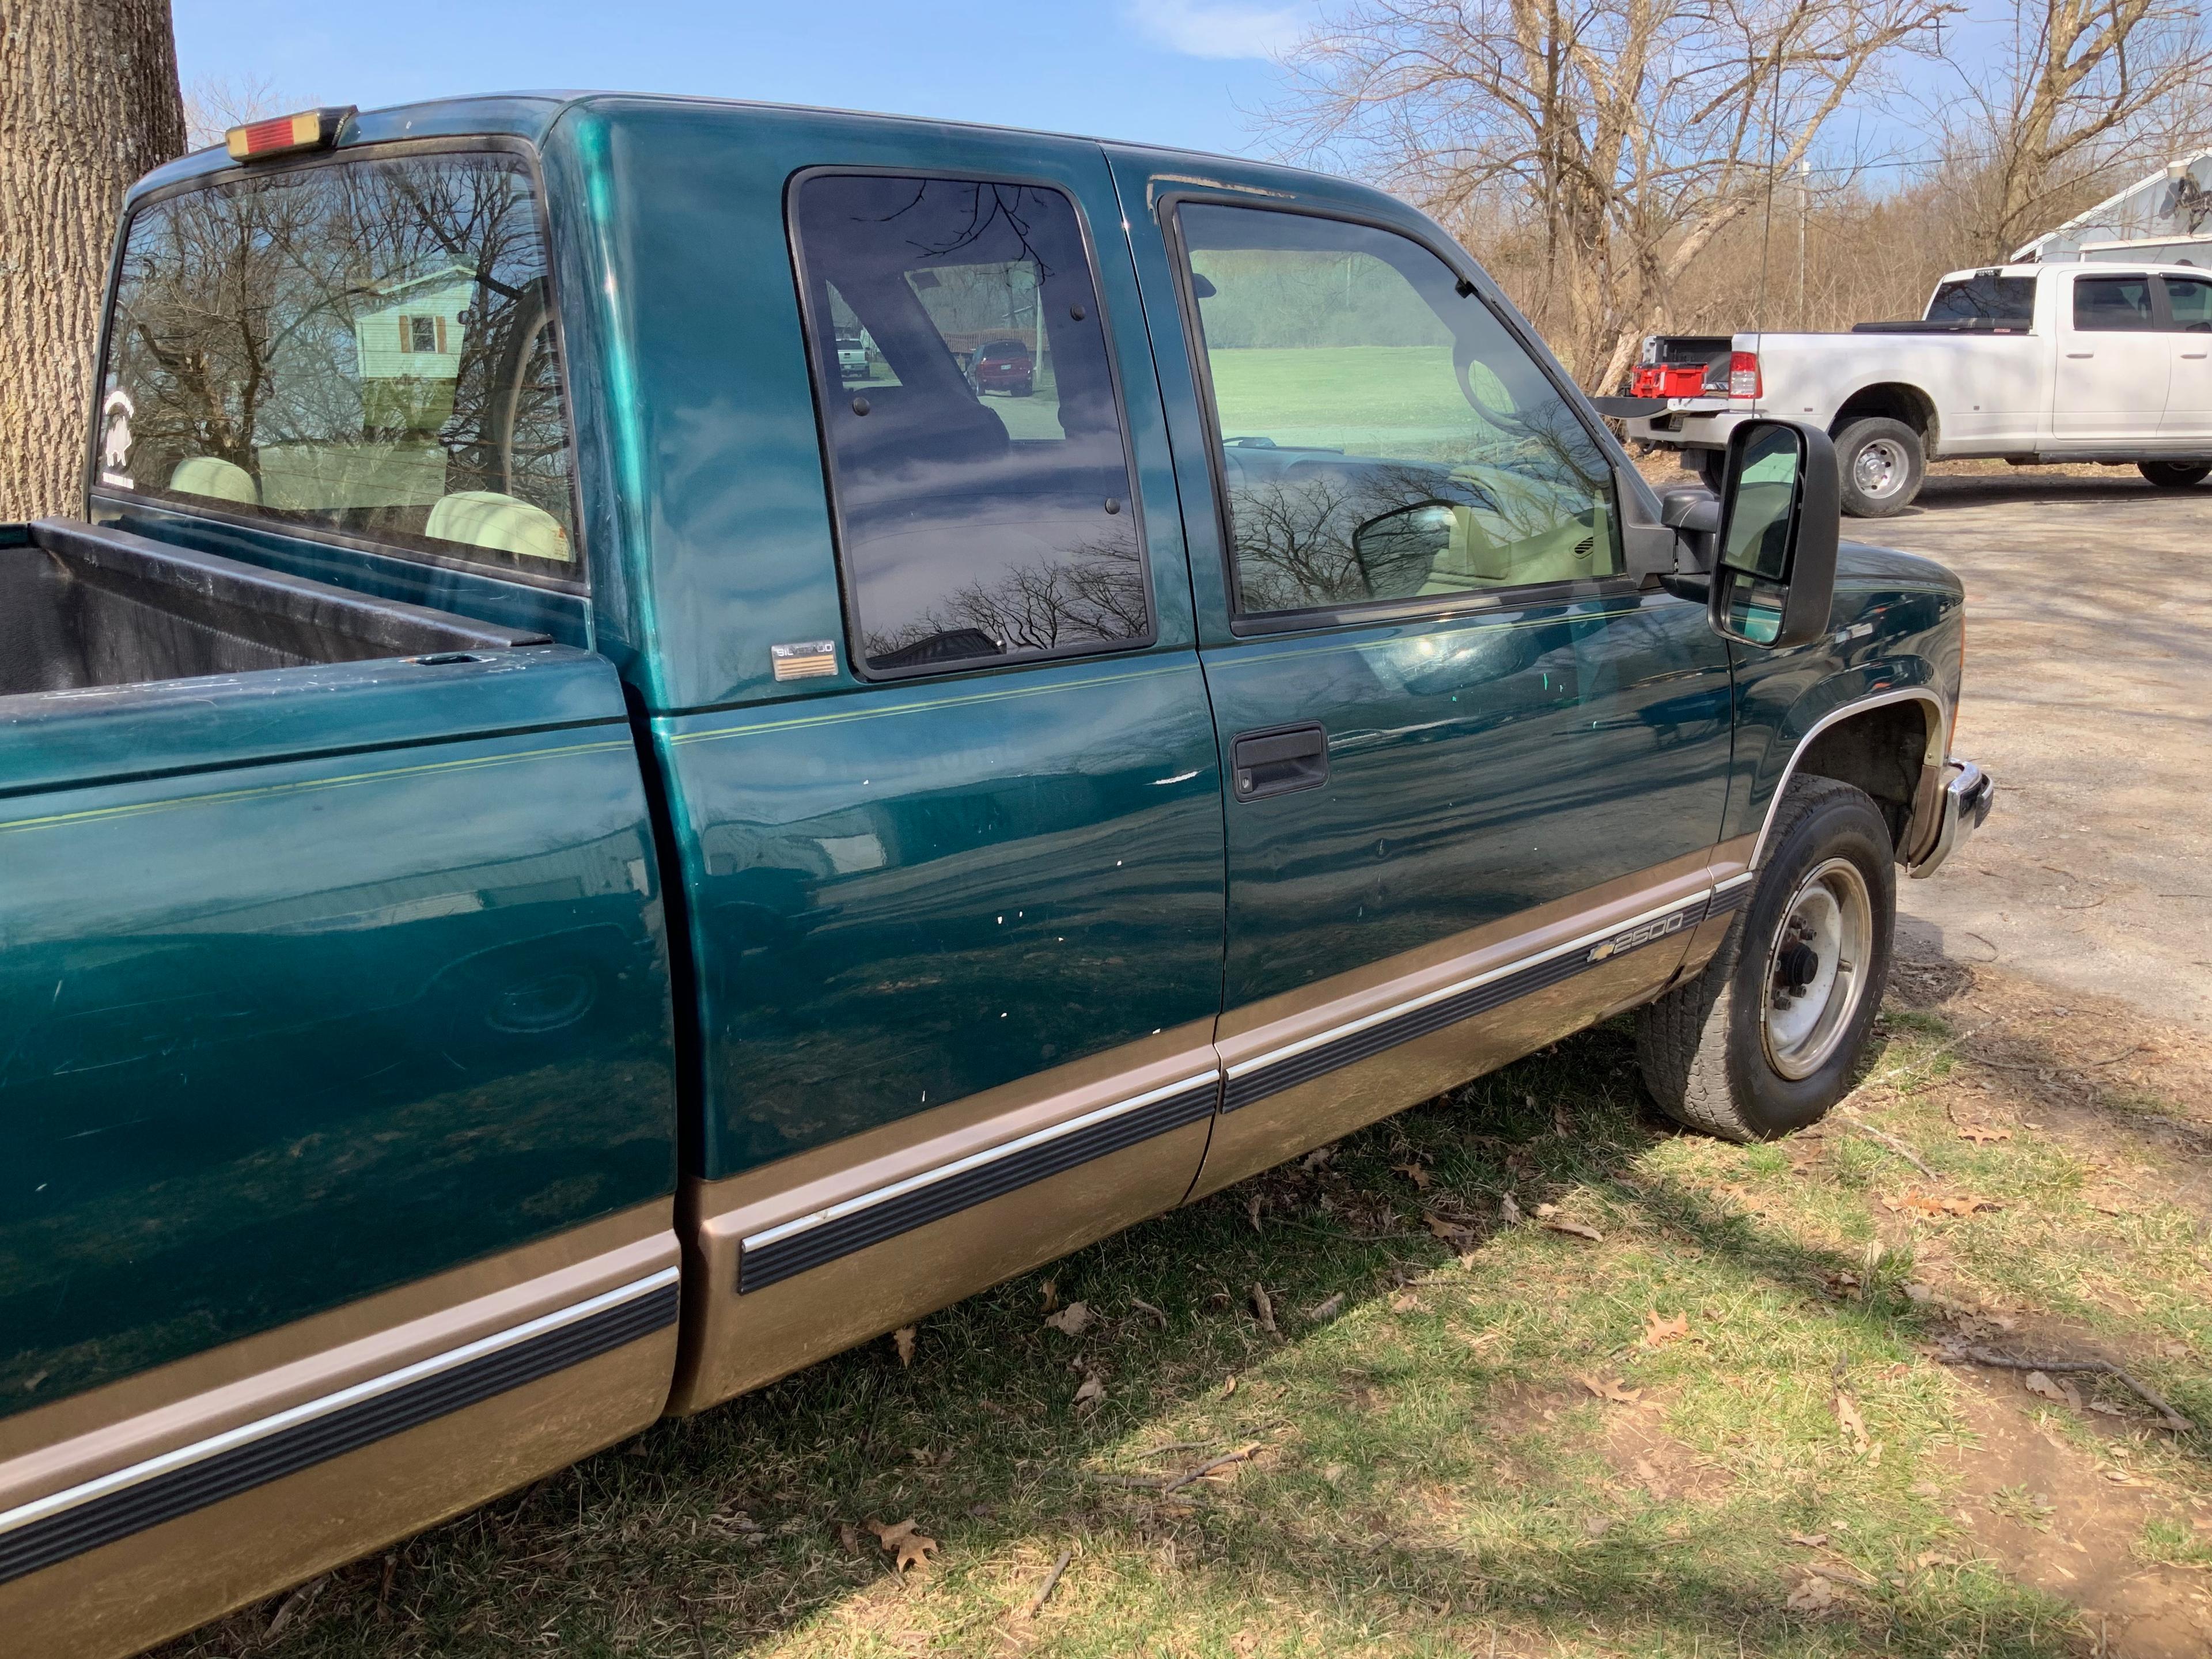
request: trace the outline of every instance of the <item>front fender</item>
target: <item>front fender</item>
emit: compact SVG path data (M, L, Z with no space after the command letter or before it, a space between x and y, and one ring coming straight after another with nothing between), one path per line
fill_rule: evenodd
M1908 702L1923 707L1928 732L1921 789L1903 846L1910 854L1925 837L1929 812L1936 807L1928 780L1940 780L1949 730L1952 698L1934 659L1917 653L1897 653L1836 668L1832 659L1809 673L1770 672L1740 690L1736 767L1726 839L1749 839L1748 862L1757 868L1776 806L1801 757L1820 733L1866 710Z

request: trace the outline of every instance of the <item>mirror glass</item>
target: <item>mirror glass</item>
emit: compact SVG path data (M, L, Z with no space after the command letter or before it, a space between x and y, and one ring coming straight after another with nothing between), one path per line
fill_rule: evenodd
M1777 583L1788 580L1792 526L1803 458L1802 436L1792 428L1778 423L1759 427L1743 444L1737 475L1729 481L1729 507L1721 562L1725 567Z

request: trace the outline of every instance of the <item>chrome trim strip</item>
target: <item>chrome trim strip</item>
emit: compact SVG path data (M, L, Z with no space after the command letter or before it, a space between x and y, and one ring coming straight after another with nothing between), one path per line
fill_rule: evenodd
M1182 1093L1215 1083L1222 1074L1216 1066L1131 1098L1103 1107L875 1189L849 1198L741 1238L740 1251L755 1251L976 1169L1139 1110Z
M1549 949L1513 960L1474 977L1451 983L1413 999L1392 1004L1367 1015L1241 1061L1230 1067L1226 1075L1233 1079L1419 1010L1429 1006L1595 945L1679 910L1705 907L1710 901L1711 889L1626 919Z
M1757 872L1748 870L1744 872L1717 883L1714 890L1716 893L1727 892L1739 886L1754 881Z
M1817 721L1801 737L1771 797L1750 863L1752 872L1758 872L1768 837L1788 786L1807 747L1824 731L1846 719L1871 709L1907 701L1919 701L1931 705L1936 713L1923 763L1939 763L1948 744L1949 714L1939 695L1930 688L1920 687L1882 693L1842 705Z
M483 1357L512 1347L677 1284L680 1271L672 1266L636 1281L426 1359L21 1505L0 1514L0 1536L149 1480L244 1447L301 1424L316 1420Z

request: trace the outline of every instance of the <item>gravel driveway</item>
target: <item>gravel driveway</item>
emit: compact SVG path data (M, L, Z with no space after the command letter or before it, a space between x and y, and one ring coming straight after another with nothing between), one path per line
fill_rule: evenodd
M1998 804L1984 830L1933 879L1900 883L1900 941L1908 953L1999 963L2057 987L2120 997L2157 1017L2212 1030L2212 483L2188 491L2155 490L2126 471L2093 478L2023 472L1930 478L1915 509L1888 521L1846 521L1846 534L1937 556L1963 577L1969 599L1966 684L1954 749L1980 762L1997 780Z

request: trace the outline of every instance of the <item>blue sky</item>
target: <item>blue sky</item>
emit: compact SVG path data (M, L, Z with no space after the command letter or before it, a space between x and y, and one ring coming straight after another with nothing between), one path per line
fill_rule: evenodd
M1314 7L1291 0L1101 0L1082 6L1035 0L780 1L739 1L382 0L374 7L302 6L292 0L173 0L181 76L188 92L201 80L264 85L288 100L378 106L452 94L533 88L593 88L693 93L954 118L1220 150L1252 151L1259 143L1247 116L1273 96L1279 76L1264 54L1291 41Z

